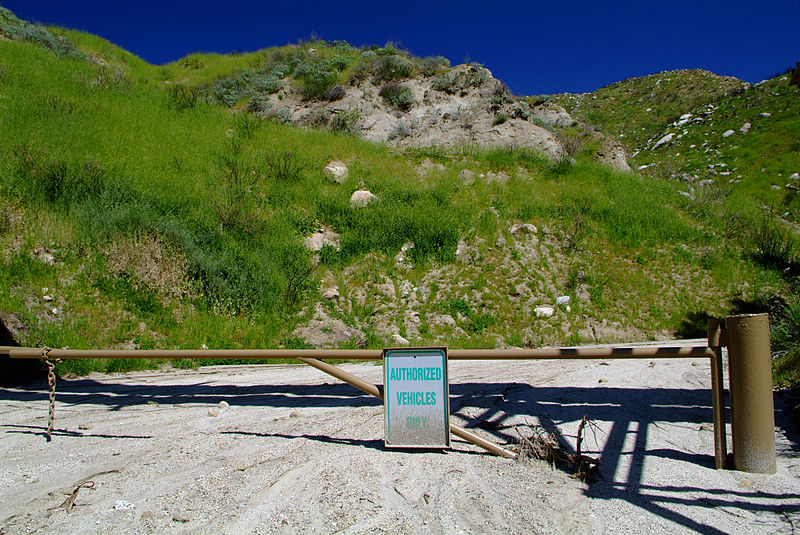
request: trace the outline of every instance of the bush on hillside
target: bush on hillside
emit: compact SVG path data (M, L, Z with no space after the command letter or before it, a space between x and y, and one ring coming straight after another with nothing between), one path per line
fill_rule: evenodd
M385 85L380 89L379 94L387 104L402 110L408 110L415 102L412 92L410 88L401 84L391 83Z
M6 36L11 39L17 39L35 43L43 46L47 48L57 55L69 56L78 59L84 59L85 54L75 48L75 47L70 41L63 37L54 35L42 26L28 23L19 19L9 10L0 6L0 34Z
M261 95L268 95L277 92L282 86L281 77L270 71L266 70L251 71L245 70L228 77L216 80L212 85L211 93L214 99L221 104L230 107L243 98Z
M270 151L265 153L264 157L265 171L268 178L278 182L298 182L302 180L303 176L304 165L298 160L292 151Z
M334 85L339 80L339 75L337 71L330 68L327 64L321 63L315 63L311 64L303 64L298 67L295 72L295 77L301 81L301 86L303 98L307 100L320 99L328 88Z
M424 76L429 77L433 76L439 72L446 69L451 65L447 58L440 56L431 56L422 59L420 63L420 71Z
M322 95L322 99L329 101L337 101L342 99L346 95L346 91L344 87L340 85L333 85L323 91Z
M764 266L784 270L791 269L797 262L796 256L798 247L797 239L780 221L776 220L770 212L765 212L761 218L752 235L752 240L755 259Z
M198 88L181 84L174 84L166 86L166 92L168 99L168 103L169 107L180 112L186 110L195 108L200 97L200 92Z
M414 73L416 69L414 62L408 58L398 55L387 55L377 60L374 65L374 79L377 81L403 79L411 77Z
M34 151L23 145L16 148L13 153L15 176L12 183L23 199L31 204L44 203L58 206L67 209L72 205L83 201L100 198L108 188L106 170L92 159L86 160L83 164L75 166L62 159L49 159L46 154Z
M360 111L356 108L344 111L337 111L330 119L328 126L332 132L340 134L354 135L358 134L357 123L360 117Z

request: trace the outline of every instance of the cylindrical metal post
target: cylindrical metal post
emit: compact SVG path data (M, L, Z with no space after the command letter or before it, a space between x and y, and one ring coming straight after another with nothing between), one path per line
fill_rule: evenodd
M773 391L768 314L748 314L727 317L726 321L729 363L729 382L731 402L731 418L734 468L743 471L761 473L775 473L776 467Z

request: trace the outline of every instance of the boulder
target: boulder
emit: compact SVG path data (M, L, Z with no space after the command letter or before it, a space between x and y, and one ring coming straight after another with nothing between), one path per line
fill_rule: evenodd
M612 142L611 143L607 143L598 150L596 154L600 162L605 164L620 172L633 172L632 168L628 164L624 147L620 142Z
M494 183L505 184L511 179L504 171L500 171L496 173L489 171L486 176L486 183Z
M346 164L339 160L331 160L323 169L323 174L337 183L344 183L349 174L349 170Z
M356 207L364 207L371 203L379 200L377 196L376 196L367 190L357 190L351 195L350 202L351 206Z

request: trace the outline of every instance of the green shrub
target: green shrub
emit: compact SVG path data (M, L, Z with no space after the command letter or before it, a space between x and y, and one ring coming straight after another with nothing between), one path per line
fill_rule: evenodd
M449 60L447 58L440 56L431 56L422 59L420 63L420 71L425 77L430 77L445 69L449 68L450 64Z
M375 81L404 79L412 76L416 69L415 65L411 59L398 55L386 55L377 60L374 65L374 77Z
M435 77L430 86L435 90L450 93L454 92L454 77L453 77L446 73L440 75Z
M385 85L380 89L379 94L387 104L402 110L408 110L415 102L410 88L401 84L390 83Z
M339 75L337 71L329 69L326 65L320 64L304 64L295 70L295 77L301 81L303 98L307 100L318 99L322 97L326 90L335 84L339 80Z
M218 218L220 231L237 229L249 234L254 234L260 230L259 222L255 215L255 209L252 193L254 182L249 167L243 162L241 143L235 138L230 139L225 151L217 156L216 162L221 171L221 177L212 184L209 189L215 193L211 200Z
M244 72L243 77L244 81L256 92L264 94L272 94L278 91L283 86L280 78L273 74L263 73L256 73Z
M323 91L322 95L322 99L329 101L337 101L342 99L346 95L346 91L344 87L340 85L333 85Z
M358 132L357 123L360 117L360 111L356 108L344 111L340 110L335 113L330 119L328 126L331 131L339 134L356 135Z
M34 204L42 202L59 206L68 209L73 205L85 200L101 197L108 187L105 169L92 159L87 160L79 166L71 166L63 159L50 159L43 153L36 153L23 145L13 151L14 164L16 173L12 185L25 201Z
M179 112L195 108L200 96L200 92L198 88L181 84L172 84L165 87L168 98L168 103L169 107Z
M236 74L214 81L211 92L214 98L221 104L230 107L243 98L272 94L278 91L282 86L281 77L270 71L266 70L253 71L245 70Z
M85 55L76 49L72 43L64 37L56 36L40 25L33 24L20 20L8 9L0 7L0 34L7 36L12 39L17 39L35 43L43 46L55 54L72 57L78 59L84 59Z
M280 182L297 182L302 181L304 165L298 160L293 152L289 151L269 151L264 154L265 173L269 179Z
M236 76L215 80L212 87L213 97L221 104L227 107L233 106L239 99L243 97L247 90L247 88L241 77Z
M247 113L237 113L233 118L233 123L235 135L245 139L251 139L257 130L262 124L262 119Z
M493 126L495 126L503 124L508 121L508 117L504 114L500 114L496 115L493 121Z
M333 57L327 61L327 65L331 68L339 71L343 71L349 67L353 60L349 57L344 55L338 55Z
M789 267L796 262L797 240L793 234L772 216L771 212L765 212L758 225L754 230L752 237L754 256L758 262L768 267L783 269Z
M248 112L263 118L268 116L272 109L272 105L267 95L257 94L249 98L247 110Z
M76 73L74 76L75 80L92 90L101 89L105 90L112 89L126 94L131 88L133 84L122 69L117 67L113 68L102 66L97 71L96 76L87 76L82 73Z
M781 305L770 311L771 319L771 343L773 355L777 357L782 356L790 352L800 350L800 295L795 295L785 302L781 302Z
M520 101L516 103L516 104L512 112L512 117L528 121L531 117L530 106L524 101Z

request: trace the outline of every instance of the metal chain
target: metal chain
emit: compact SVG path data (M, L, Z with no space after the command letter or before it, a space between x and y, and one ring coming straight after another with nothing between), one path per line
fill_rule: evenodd
M52 440L51 435L53 430L53 426L55 413L55 392L56 384L55 365L57 361L49 359L49 353L51 348L45 346L42 350L42 357L48 369L48 375L47 375L49 390L49 408L48 425L46 433L46 438L48 442Z

